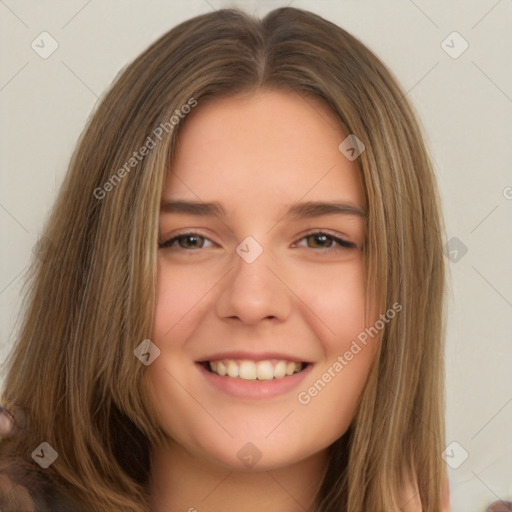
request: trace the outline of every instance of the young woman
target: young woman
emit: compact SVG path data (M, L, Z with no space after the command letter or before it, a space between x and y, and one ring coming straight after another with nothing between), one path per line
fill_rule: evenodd
M442 223L434 175L415 115L392 74L362 43L334 24L303 10L281 7L260 20L235 10L221 10L188 20L164 35L122 73L95 113L81 139L37 253L30 295L22 330L10 358L2 399L7 424L17 428L0 442L2 510L40 510L219 511L424 511L447 510L446 474L441 455L444 448L443 363L444 276Z

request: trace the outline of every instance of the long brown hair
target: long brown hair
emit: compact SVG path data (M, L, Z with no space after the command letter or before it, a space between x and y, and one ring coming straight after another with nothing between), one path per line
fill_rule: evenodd
M290 90L323 100L336 114L345 131L362 141L366 148L356 161L365 189L368 218L364 254L367 278L367 296L384 311L397 302L403 309L383 330L379 351L349 431L331 447L330 463L316 502L318 512L391 511L403 506L401 488L410 476L416 479L423 512L439 512L445 469L440 455L444 447L443 360L444 305L443 228L435 179L418 120L395 78L371 51L342 28L308 11L280 7L259 20L238 10L225 9L192 18L166 33L122 72L93 115L81 137L33 263L25 315L10 358L1 403L12 410L22 426L17 434L0 442L1 468L17 483L45 492L47 480L90 510L124 510L138 512L150 510L146 487L150 473L149 446L164 439L144 378L144 368L132 352L151 332L155 293L158 217L163 183L172 163L180 127L186 122L186 105L199 109L204 101L264 88ZM40 471L30 453L44 441L59 453L56 462Z

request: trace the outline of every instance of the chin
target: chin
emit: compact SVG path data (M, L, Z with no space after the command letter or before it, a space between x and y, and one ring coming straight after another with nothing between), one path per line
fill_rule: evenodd
M205 445L204 440L201 446L195 446L194 455L231 471L242 472L262 472L287 468L315 455L319 455L327 448L323 446L305 446L303 439L292 440L288 435L287 443L283 443L282 438L271 439L272 434L267 438L262 434L253 437L253 441L238 438L226 440L220 443L218 439L213 440Z

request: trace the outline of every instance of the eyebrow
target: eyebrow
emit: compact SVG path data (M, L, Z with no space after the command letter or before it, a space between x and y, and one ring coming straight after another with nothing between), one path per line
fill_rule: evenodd
M309 201L292 204L289 208L281 220L287 220L303 218L313 218L328 215L339 214L356 216L364 219L366 215L365 211L358 206L349 202L341 201L324 202L316 201ZM177 200L175 201L163 201L161 205L161 213L172 213L185 214L197 216L207 216L226 217L226 212L222 205L218 202L202 202Z

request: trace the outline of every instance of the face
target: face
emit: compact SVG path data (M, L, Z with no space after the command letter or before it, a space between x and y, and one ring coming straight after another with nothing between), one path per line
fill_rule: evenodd
M176 156L162 194L156 308L152 338L161 355L146 369L158 412L172 445L202 459L238 470L251 468L266 469L284 467L321 453L346 431L352 420L375 353L375 343L357 343L357 338L374 320L365 316L364 271L361 247L364 240L364 192L357 168L337 147L347 137L334 116L321 102L289 92L261 91L252 94L217 100L197 107L183 125Z

